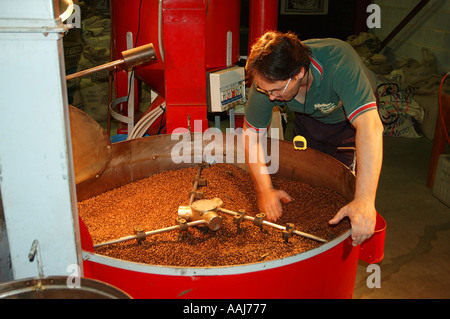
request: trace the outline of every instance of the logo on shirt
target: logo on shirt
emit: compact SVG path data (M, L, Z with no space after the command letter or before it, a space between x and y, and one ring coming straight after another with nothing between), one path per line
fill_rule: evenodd
M332 112L340 106L333 103L323 103L321 104L315 104L314 106L316 110L320 110L322 114L328 114Z

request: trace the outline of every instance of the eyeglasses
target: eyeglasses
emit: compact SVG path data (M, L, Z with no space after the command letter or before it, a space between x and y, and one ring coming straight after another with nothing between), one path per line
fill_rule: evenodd
M287 88L292 78L289 78L289 79L282 92L280 93L282 94L274 94L275 91L278 91L282 89L277 89L269 91L264 90L256 86L256 90L261 93L269 96L271 95L275 97L281 97L283 95Z

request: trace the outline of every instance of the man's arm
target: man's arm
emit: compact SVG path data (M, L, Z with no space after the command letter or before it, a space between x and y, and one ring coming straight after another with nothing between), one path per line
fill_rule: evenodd
M352 123L356 129L356 155L357 163L355 195L353 201L341 209L331 221L330 219L330 224L336 224L347 215L350 218L352 227L352 235L353 245L357 246L373 235L376 219L375 200L382 163L383 151L382 138L383 126L379 117L377 110L370 110L358 116Z
M263 160L264 158L264 150L260 139L263 138L260 134L254 132L244 124L244 132L242 135L244 139L243 144L244 144L245 158L257 192L258 202L259 209L267 215L268 220L274 221L281 216L282 208L280 201L287 202L285 203L292 201L289 195L283 191L274 189L272 183L271 178L266 165Z

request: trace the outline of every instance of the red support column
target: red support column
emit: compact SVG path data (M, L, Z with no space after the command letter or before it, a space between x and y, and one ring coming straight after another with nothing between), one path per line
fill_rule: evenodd
M447 142L447 136L449 132L450 126L450 95L444 94L442 96L442 108L438 114L435 131L432 150L428 174L427 182L427 186L431 189L433 188L439 156L445 153ZM444 119L444 123L442 123L442 118Z
M278 24L278 0L250 0L249 27L249 31L248 52L250 52L251 47L256 41L259 37L263 35L266 31L273 30L277 30Z

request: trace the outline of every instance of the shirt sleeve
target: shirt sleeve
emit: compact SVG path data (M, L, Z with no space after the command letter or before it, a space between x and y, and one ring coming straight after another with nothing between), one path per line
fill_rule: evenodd
M270 101L269 97L261 93L256 90L255 84L253 84L249 91L247 102L245 108L245 123L248 128L257 133L265 133L271 121L272 114L272 110L275 105L275 102Z
M366 69L361 59L354 49L349 44L345 44L343 49L344 53L340 62L336 67L335 77L333 80L333 85L334 89L342 101L349 121L352 122L360 115L372 109L377 109L376 99L374 93L369 76L371 76Z

